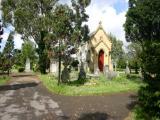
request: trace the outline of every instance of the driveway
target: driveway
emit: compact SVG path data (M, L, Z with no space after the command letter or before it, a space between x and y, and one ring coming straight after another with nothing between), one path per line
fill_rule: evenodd
M11 81L6 85L4 86L0 86L0 120L124 120L128 115L134 104L136 100L136 94L131 92L127 93L109 94L97 96L64 96L58 95L51 93L44 87L40 81L36 76L28 75L19 75L17 76L13 76Z

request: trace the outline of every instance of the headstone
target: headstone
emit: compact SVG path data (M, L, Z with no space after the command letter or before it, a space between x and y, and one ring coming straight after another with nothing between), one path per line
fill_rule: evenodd
M88 71L88 67L87 62L85 62L83 63L84 67L84 70L87 72Z
M104 67L104 71L103 69L105 76L109 71L109 67L110 66L106 65Z
M56 75L58 75L58 62L55 60L51 60L50 65L50 73L52 73Z
M128 65L128 60L126 63L126 67L125 74L128 75L130 74L130 71Z
M31 59L27 58L25 68L25 72L30 72L31 71L30 68L30 60Z
M85 81L86 79L86 71L85 73L83 62L81 62L81 65L79 75L78 80Z
M117 77L118 75L118 73L114 71L109 71L106 76L108 79L109 80L111 80Z
M65 83L69 82L70 78L70 73L69 69L65 66L62 72L61 77L62 82Z
M99 75L100 72L98 68L97 68L94 73L95 75Z
M115 61L114 68L115 73L117 70L117 63Z
M142 68L140 66L139 72L139 76L143 79L144 79L142 73Z

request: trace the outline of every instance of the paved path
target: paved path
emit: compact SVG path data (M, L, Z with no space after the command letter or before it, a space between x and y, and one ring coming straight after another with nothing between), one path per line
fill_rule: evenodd
M132 107L135 100L134 96L136 95L133 93L123 93L110 95L96 96L77 96L73 97L67 96L62 96L54 94L51 93L46 90L40 82L35 76L18 76L13 78L13 79L8 85L4 86L0 86L0 120L122 120L128 116L129 112Z

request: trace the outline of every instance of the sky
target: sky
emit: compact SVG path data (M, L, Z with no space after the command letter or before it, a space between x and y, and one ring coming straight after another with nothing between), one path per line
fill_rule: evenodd
M91 2L90 6L86 8L86 12L89 16L89 19L87 23L86 23L89 27L90 28L90 32L92 32L96 30L98 26L100 21L102 22L103 27L107 33L111 33L116 36L119 40L123 41L125 47L127 44L127 43L125 39L125 34L124 30L123 25L125 22L126 18L125 16L128 9L128 0L91 0ZM23 42L20 38L21 36L18 34L16 34L14 38L15 42L15 48L16 48L20 49ZM7 30L6 28L3 36L4 40L3 38L2 48L4 47L6 40L11 29L12 30L14 29L12 28L8 28ZM64 4L66 3L70 5L71 4L70 1L72 0L60 0L60 2Z

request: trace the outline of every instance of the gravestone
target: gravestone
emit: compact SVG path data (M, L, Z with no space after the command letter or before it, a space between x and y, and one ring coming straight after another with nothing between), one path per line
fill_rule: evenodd
M31 71L30 68L30 59L28 58L26 59L25 72L30 72Z
M85 73L83 62L81 62L81 67L80 68L78 80L85 81L86 79L86 71Z
M58 75L58 62L57 61L52 59L50 63L50 73L53 73L54 75Z
M100 73L99 69L97 68L94 72L95 75L99 75Z
M140 78L144 79L142 73L142 68L140 66L139 73Z
M105 64L104 68L103 72L104 70L104 75L106 75L109 71L109 67L110 66L106 65Z
M128 75L130 74L130 71L128 66L128 62L127 60L126 65L125 74Z
M65 65L64 68L62 71L61 77L62 83L66 83L69 82L70 78L70 71L69 70Z

